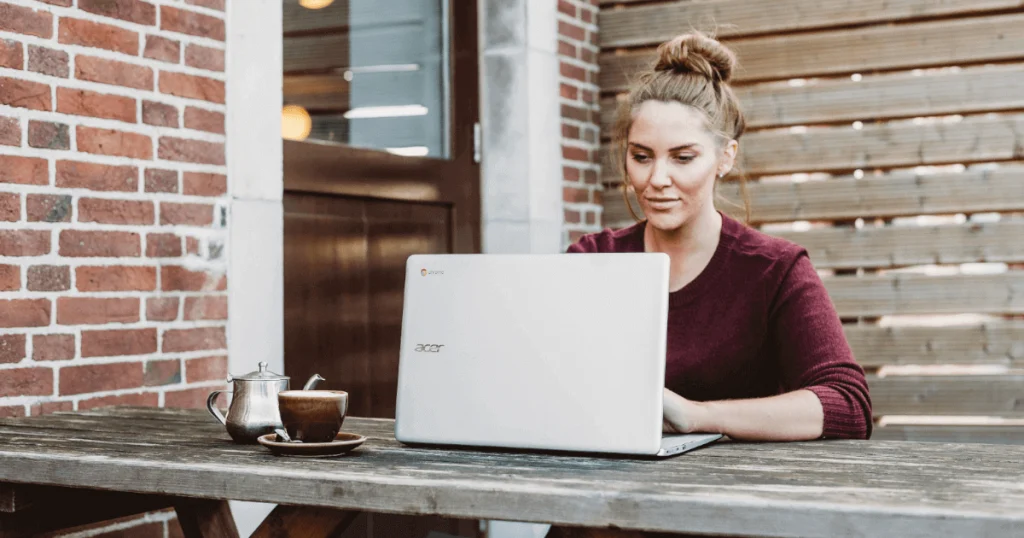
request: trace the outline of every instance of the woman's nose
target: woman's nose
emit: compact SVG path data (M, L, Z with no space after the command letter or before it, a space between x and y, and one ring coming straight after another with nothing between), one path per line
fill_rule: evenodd
M650 181L649 181L652 186L661 187L671 186L671 181L667 172L667 166L660 160L655 160L651 170Z

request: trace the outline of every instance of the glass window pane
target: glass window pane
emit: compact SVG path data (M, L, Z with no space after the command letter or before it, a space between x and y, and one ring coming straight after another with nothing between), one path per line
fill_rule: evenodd
M383 149L401 154L448 158L449 99L448 0L284 0L284 84L283 135L290 139L326 141L360 147Z

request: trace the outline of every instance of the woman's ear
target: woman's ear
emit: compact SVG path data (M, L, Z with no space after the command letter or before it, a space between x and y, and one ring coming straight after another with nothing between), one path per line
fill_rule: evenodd
M719 177L723 177L731 171L734 167L736 158L738 154L738 141L733 139L728 142L723 149L722 157L717 172Z

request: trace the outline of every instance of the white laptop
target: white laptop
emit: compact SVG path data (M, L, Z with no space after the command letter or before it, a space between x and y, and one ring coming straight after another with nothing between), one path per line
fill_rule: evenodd
M662 435L668 296L669 256L658 253L611 254L495 255L413 255L407 260L395 430L396 438L404 443L661 456L675 455L721 439L719 434Z

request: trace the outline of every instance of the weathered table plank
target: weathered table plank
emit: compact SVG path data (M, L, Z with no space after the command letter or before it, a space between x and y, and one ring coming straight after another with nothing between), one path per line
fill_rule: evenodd
M344 429L369 436L366 444L346 457L320 460L276 458L260 446L234 445L220 426L202 412L143 409L110 409L0 421L0 482L43 484L213 499L232 499L391 513L442 515L447 517L547 522L567 525L754 536L857 536L866 535L933 536L1024 536L1024 447L1000 445L957 445L936 443L839 441L781 444L720 443L673 459L661 460L482 450L442 449L404 446L394 441L392 421L349 418Z

